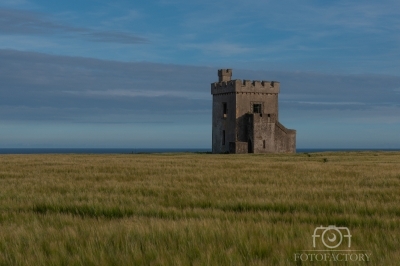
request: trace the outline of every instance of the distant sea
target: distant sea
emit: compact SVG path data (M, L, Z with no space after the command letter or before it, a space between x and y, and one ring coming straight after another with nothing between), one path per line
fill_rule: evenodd
M0 148L0 154L129 154L152 153L180 153L184 152L195 153L207 153L211 152L211 149L200 149L191 148L183 149L185 148L173 149L160 149L128 148ZM297 149L297 153L329 152L339 152L362 151L400 151L400 149L331 149L327 148L325 149Z

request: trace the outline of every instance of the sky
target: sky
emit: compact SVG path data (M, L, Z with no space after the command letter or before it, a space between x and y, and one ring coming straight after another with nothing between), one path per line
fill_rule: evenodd
M179 0L129 1L125 0L95 1L0 0L0 148L211 148L211 112L212 98L209 85L218 79L217 70L221 68L233 68L233 79L274 80L281 82L279 98L279 121L287 127L297 130L297 148L400 149L400 2L391 0L371 1L251 0L187 1Z

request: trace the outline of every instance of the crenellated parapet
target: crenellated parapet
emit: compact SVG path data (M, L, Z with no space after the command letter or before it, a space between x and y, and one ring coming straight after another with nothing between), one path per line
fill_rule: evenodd
M221 94L228 93L245 92L255 93L278 94L280 91L280 83L276 81L267 81L235 80L231 80L229 81L224 81L216 82L211 84L211 94Z

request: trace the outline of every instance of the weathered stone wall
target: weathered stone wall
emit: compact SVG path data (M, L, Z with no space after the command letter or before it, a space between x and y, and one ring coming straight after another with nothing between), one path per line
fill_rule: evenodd
M226 93L222 94L214 95L213 99L212 130L212 147L213 153L224 153L229 151L229 142L234 142L235 140L236 123L235 112L235 104L236 100L233 93ZM223 111L223 103L227 103L227 113L224 118ZM223 144L223 131L225 131L225 144Z
M296 146L295 139L296 131L294 130L288 129L278 122L276 123L275 138L276 148L276 152L287 153L295 153L296 151Z
M274 141L275 129L275 123L271 121L271 117L269 117L263 114L247 114L245 117L248 122L246 126L248 133L249 139L251 140L252 148L252 153L270 153L275 152L275 145Z
M278 98L277 94L272 94L250 93L236 93L236 113L237 121L236 119L237 136L237 140L242 141L247 141L248 139L245 128L247 123L245 118L246 114L253 113L253 104L262 104L262 114L278 115L277 104L277 98Z
M252 152L257 153L295 153L295 148L296 144L295 141L295 137L296 131L294 130L286 129L283 125L276 121L276 117L263 114L248 114L245 116L247 122L246 126L248 138L252 144Z
M229 145L229 153L239 154L243 154L248 153L248 143L246 142L241 142L235 141L237 142L230 142Z

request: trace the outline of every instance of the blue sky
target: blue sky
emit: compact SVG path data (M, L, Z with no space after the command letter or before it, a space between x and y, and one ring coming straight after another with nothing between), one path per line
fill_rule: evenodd
M400 2L388 0L378 1L263 1L256 0L186 1L175 0L143 1L58 1L0 0L0 148L23 147L110 147L133 148L211 148L211 106L210 83L217 81L217 68L233 68L233 79L277 80L281 82L280 107L280 121L286 126L297 130L297 148L400 148L400 9Z

